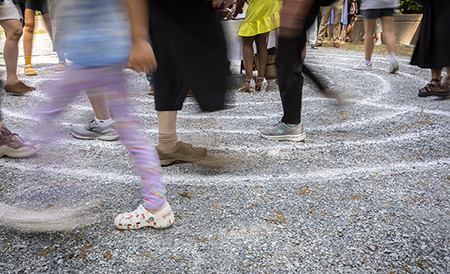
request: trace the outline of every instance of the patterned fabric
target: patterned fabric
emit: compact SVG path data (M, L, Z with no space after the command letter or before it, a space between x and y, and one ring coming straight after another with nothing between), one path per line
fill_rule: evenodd
M124 78L121 66L97 67L82 67L75 65L69 67L59 85L54 89L49 97L53 99L48 104L41 112L46 114L43 120L50 122L75 99L86 92L107 92L108 104L111 114L116 123L116 129L119 131L120 139L130 153L135 162L139 174L143 182L142 189L142 195L145 202L144 207L148 209L159 209L165 202L165 188L158 155L154 146L149 145L149 143L139 131L140 125L135 118L130 115L131 111L126 97L126 93L124 85Z

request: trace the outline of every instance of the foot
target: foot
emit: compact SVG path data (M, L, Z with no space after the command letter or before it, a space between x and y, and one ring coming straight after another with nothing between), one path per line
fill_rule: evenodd
M332 43L331 39L328 39L326 43L328 44L332 44Z
M440 79L437 79L433 78L426 86L419 90L418 96L421 97L436 96L445 97L450 95L450 90L447 83L448 79L444 85L441 85L441 83Z
M390 73L394 73L398 71L399 67L399 65L398 60L394 60L396 61L390 62L389 74Z
M5 83L4 88L6 92L12 95L19 95L19 96L31 91L35 90L35 88L33 87L28 86L22 82L20 81L18 81L18 82L10 84L11 83Z
M377 40L375 43L375 46L378 46L382 44L381 40Z
M154 95L154 88L153 87L149 87L148 94L150 95Z
M323 46L322 45L322 43L318 42L314 45L317 47Z
M302 124L300 123L297 125L292 127L283 122L281 122L274 127L270 129L265 129L261 131L260 130L260 135L265 138L272 140L283 141L301 141L305 140L306 136L306 134L304 133Z
M147 226L159 229L167 228L173 225L174 221L174 215L169 204L166 201L165 204L160 208L152 213L147 210L141 204L134 212L128 212L117 215L114 220L114 224L117 229L139 229Z
M201 160L205 158L207 153L207 149L200 147L194 147L190 144L178 141L176 147L171 151L162 151L157 145L156 147L160 160L161 166L167 166L172 164L176 162L196 162Z
M56 66L54 70L57 71L65 71L67 67L66 62L60 61L58 65Z
M335 42L334 45L334 47L339 48L340 47L340 43L339 42Z
M359 62L359 65L351 67L354 69L357 70L372 70L372 63L371 63L367 65L366 65L364 61L363 60L360 64Z
M35 154L40 150L40 144L30 143L25 141L16 134L12 133L4 124L1 128L0 141L0 158L4 156L15 158L20 158L27 157L31 156Z
M255 84L255 91L258 91L265 92L267 88L268 83L266 79L264 78L266 77L257 77L257 80Z
M24 70L24 74L27 76L36 76L37 74L37 73L33 68L31 64L27 65L25 65Z
M314 44L312 44L311 47L311 49L318 49L318 47Z
M94 118L88 125L84 127L78 126L72 126L72 133L74 137L81 139L89 140L96 139L107 141L113 141L119 138L119 133L114 127L115 123L114 122L107 126L103 126L98 123Z
M238 91L243 92L254 92L255 88L255 81L252 79L246 79L244 84L240 89L239 87Z

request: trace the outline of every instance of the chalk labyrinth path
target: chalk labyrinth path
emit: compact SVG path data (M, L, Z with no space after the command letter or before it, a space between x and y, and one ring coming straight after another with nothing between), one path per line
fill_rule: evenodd
M297 183L333 178L360 177L364 174L376 172L386 175L396 173L439 168L443 164L448 165L447 155L428 157L417 154L413 148L423 146L423 138L445 141L448 131L447 127L429 127L449 119L448 108L435 99L420 99L416 97L417 90L427 78L427 72L405 65L408 59L403 59L399 75L391 75L386 72L388 65L387 58L375 58L374 70L369 72L353 71L350 66L358 61L344 52L323 53L316 51L306 59L311 67L334 88L347 90L352 96L342 104L320 97L310 82L306 79L302 117L307 137L306 143L274 142L260 138L258 130L273 125L281 118L280 100L275 82L270 83L268 92L264 94L235 94L233 108L215 113L199 113L193 99L187 99L184 110L179 113L179 136L181 140L205 146L209 149L212 156L237 159L240 164L232 168L232 172L214 172L214 183L226 184ZM58 122L64 126L60 137L36 157L28 160L10 160L5 162L5 167L27 170L37 165L42 168L41 158L46 158L44 168L45 172L54 176L64 176L67 180L84 179L106 183L113 179L121 181L137 181L130 161L118 142L86 141L74 139L69 132L70 124L85 124L93 114L83 95ZM37 124L30 110L47 99L44 92L53 87L58 76L51 71L53 64L45 64L51 56L35 56L34 61L43 72L44 76L36 78L26 78L27 83L37 86L38 90L23 98L6 97L3 110L7 121L15 121L19 133ZM128 70L131 103L145 124L145 133L154 144L156 140L156 124L153 97L146 94L146 80ZM205 183L204 176L193 173L187 174L175 167L164 168L165 180L168 184L186 184L201 185ZM95 163L99 157L107 157L110 163L106 169ZM395 90L398 82L411 83L410 90ZM231 79L239 85L243 75L234 75ZM9 108L10 103L18 104L17 109ZM123 170L123 163L130 166L129 170ZM397 150L402 147L401 153L389 153ZM33 138L31 132L26 138ZM52 156L47 160L47 152Z

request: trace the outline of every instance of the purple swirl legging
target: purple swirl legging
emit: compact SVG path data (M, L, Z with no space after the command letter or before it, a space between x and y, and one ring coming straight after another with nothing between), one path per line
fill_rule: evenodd
M158 155L154 146L149 144L142 134L138 130L141 125L137 120L130 115L130 107L126 96L126 92L124 84L124 76L122 70L123 66L87 67L73 65L68 68L59 84L51 93L50 101L41 112L45 122L50 123L77 97L84 92L105 92L107 97L107 104L112 117L116 123L116 128L120 135L120 140L131 154L142 180L142 194L144 202L144 207L148 209L156 209L161 207L165 201L165 186Z

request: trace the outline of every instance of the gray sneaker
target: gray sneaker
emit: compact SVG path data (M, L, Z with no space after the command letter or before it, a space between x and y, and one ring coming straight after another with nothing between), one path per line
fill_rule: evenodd
M372 63L371 63L368 65L367 66L364 61L361 62L356 66L351 67L356 70L372 70Z
M114 123L104 127L98 124L94 118L88 125L84 127L78 126L72 126L72 132L73 136L80 139L86 139L88 140L93 139L97 139L107 141L111 141L115 140L119 138L119 134L117 130L113 128Z
M270 129L265 129L261 131L260 132L261 136L268 139L280 141L286 140L287 141L302 141L306 138L306 134L304 133L302 124L301 123L294 127L291 127L286 124L282 122L279 123L279 124L274 127Z

